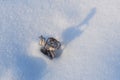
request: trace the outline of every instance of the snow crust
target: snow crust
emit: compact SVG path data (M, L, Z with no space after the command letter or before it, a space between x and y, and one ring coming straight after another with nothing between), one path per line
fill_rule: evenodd
M120 80L120 14L119 16L120 10L120 0L0 0L0 80ZM52 36L56 38L62 42L62 46L63 50L62 50L60 55L55 58L56 59L51 60L46 57L40 52L39 39L40 34L47 37Z

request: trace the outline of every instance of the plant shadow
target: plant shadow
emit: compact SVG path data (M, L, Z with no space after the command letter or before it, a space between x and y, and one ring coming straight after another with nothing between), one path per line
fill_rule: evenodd
M88 14L82 22L81 22L77 25L76 26L72 26L64 30L62 34L62 40L63 40L62 44L64 44L64 50L68 44L76 38L80 36L84 31L85 30L81 30L81 27L84 25L89 23L89 22L94 16L96 12L96 8L92 8ZM58 52L57 57L58 57L62 54L63 50L61 48Z

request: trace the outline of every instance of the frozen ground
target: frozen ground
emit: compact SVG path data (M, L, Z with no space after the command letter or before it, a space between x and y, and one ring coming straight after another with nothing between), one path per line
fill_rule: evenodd
M0 0L0 80L120 80L120 14L120 0ZM39 52L40 47L38 44L39 40L38 38L41 34L45 36L53 36L60 40L63 44L64 48L61 55L53 60L50 60Z

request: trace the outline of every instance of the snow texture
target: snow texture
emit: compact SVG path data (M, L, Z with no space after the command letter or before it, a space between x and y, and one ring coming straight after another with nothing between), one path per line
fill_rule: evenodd
M0 0L0 80L120 80L120 14L119 16L120 10L120 0ZM55 59L51 60L44 55L40 52L39 39L40 34L47 37L52 36L56 38L62 42L62 49L59 54Z

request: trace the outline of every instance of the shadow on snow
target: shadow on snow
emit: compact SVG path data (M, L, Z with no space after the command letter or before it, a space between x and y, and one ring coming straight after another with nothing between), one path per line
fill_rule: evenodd
M61 43L63 43L65 47L64 48L72 41L76 38L80 36L83 32L83 30L80 30L82 26L89 23L89 22L94 16L96 12L96 8L92 8L88 14L83 21L78 24L78 25L70 27L64 30L62 34L62 38L63 42ZM62 50L59 50L58 53L60 53L56 56L60 56L62 52Z

